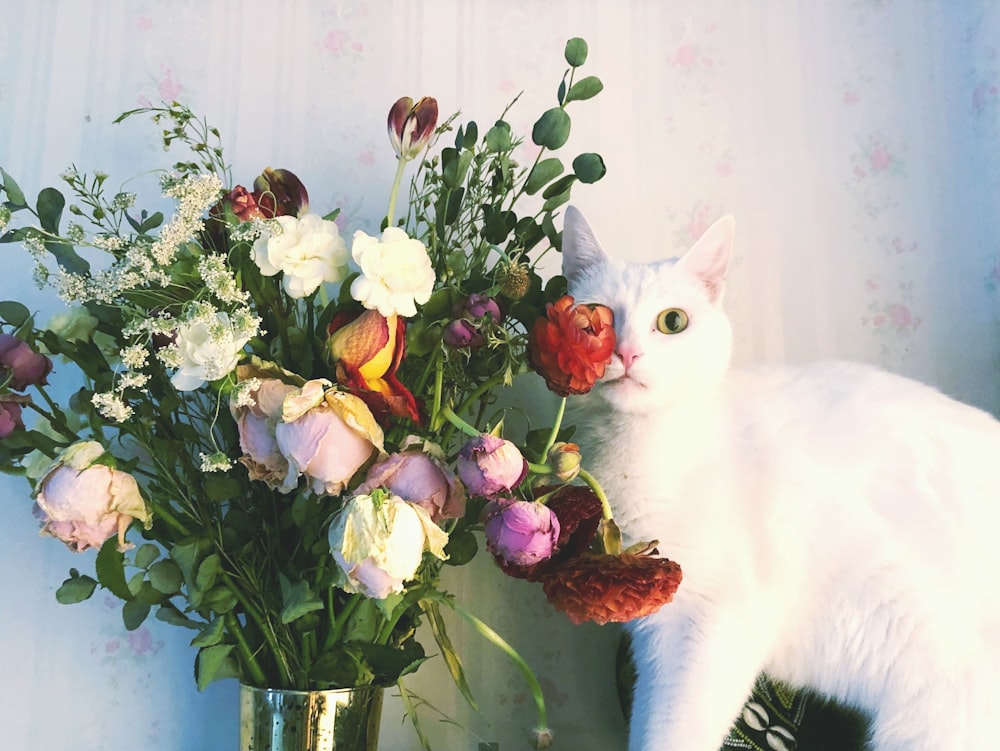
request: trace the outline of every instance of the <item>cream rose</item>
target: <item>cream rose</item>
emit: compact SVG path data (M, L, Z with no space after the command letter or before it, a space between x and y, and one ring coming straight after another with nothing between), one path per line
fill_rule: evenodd
M362 273L351 285L351 296L366 308L378 310L385 317L395 314L410 318L416 314L416 304L427 303L433 290L435 274L425 246L418 240L410 238L402 229L395 227L386 227L379 240L360 231L355 232L352 245L352 256Z
M283 288L292 298L304 298L314 293L323 282L338 282L347 275L348 249L336 224L315 214L306 214L302 217L282 216L275 217L273 221L280 225L280 233L263 235L254 242L250 255L264 276L273 276L281 272Z
M425 510L394 495L378 492L374 495L357 495L348 500L331 525L329 535L331 552L343 574L340 586L346 591L380 599L404 590L405 582L414 578L426 549L443 561L447 558L444 548L448 540L447 534L435 525Z

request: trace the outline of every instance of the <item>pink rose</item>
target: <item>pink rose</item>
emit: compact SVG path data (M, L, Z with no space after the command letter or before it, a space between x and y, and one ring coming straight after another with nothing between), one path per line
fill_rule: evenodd
M490 497L509 490L518 485L525 477L528 467L526 461L515 444L499 437L484 433L467 441L460 451L457 464L459 475L471 495Z
M151 516L142 497L134 476L97 462L106 451L101 444L93 441L84 441L72 445L64 450L40 481L36 489L34 513L42 524L41 533L61 539L72 551L80 552L91 547L98 547L117 533L119 551L133 547L125 541L125 533L133 520L142 521L148 529L151 523Z
M447 518L458 518L464 515L466 503L465 489L456 477L445 465L439 454L441 450L432 444L429 450L409 449L394 454L374 464L369 470L366 479L357 489L357 493L370 493L373 489L381 487L404 500L420 506L429 514L435 523Z
M52 369L52 362L48 357L34 351L26 342L15 336L5 333L0 333L0 370L4 371L3 377L10 377L10 386L16 390L22 391L29 386L47 384L46 377Z
M297 391L296 387L275 378L265 378L253 393L254 405L233 408L233 415L237 422L240 444L243 454L240 460L247 468L251 479L264 481L272 489L277 488L283 484L288 474L288 461L279 450L275 433L276 426L281 417L284 397L293 392Z
M300 476L305 476L315 494L335 495L340 493L358 470L377 452L383 454L383 434L369 409L360 398L328 387L329 381L313 380L284 397L281 421L274 427L278 449L288 462L289 470L281 489L287 492L294 488Z

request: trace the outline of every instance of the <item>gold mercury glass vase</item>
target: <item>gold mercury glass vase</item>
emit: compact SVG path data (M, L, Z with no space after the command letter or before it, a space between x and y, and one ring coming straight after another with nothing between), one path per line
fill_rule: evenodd
M240 751L377 751L383 695L381 686L367 686L351 689L304 691L258 688L240 684Z

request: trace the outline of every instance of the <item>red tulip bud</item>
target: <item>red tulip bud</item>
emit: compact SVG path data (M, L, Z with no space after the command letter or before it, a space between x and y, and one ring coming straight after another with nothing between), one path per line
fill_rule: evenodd
M408 160L415 158L431 139L437 123L438 113L438 105L436 99L429 97L423 97L415 103L410 97L401 97L392 107L388 116L388 135L398 158Z
M308 211L308 195L305 187L295 174L285 169L273 169L268 167L254 181L253 197L265 217L270 218L277 216L300 216Z

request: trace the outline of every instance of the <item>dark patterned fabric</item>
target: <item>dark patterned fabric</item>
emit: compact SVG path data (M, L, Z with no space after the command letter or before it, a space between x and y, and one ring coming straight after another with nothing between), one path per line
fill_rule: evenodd
M826 700L810 692L797 691L761 675L723 745L721 751L864 751L868 722L860 713ZM619 647L617 663L617 681L619 697L625 717L629 717L635 674L627 636L623 636Z

